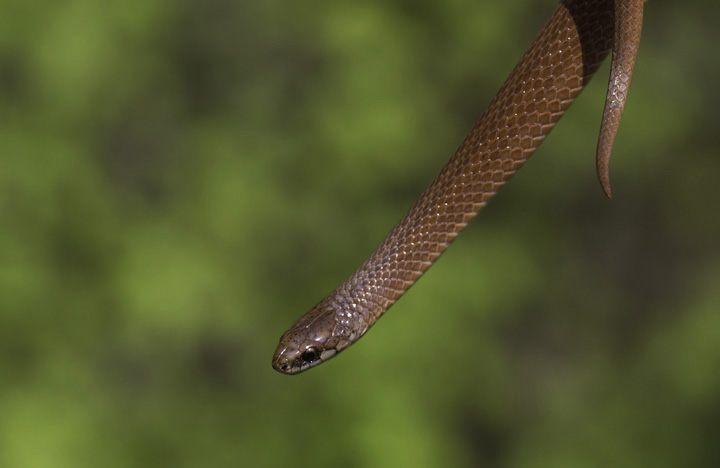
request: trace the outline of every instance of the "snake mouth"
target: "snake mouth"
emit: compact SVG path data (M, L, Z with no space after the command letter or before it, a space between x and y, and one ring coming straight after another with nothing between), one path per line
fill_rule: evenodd
M275 370L284 374L291 375L297 374L302 372L331 358L337 353L337 349L323 349L321 350L314 346L308 346L302 351L294 348L290 348L281 344L278 347L272 361L272 365Z
M286 374L293 374L299 372L298 370L294 370L293 363L295 359L290 356L298 351L289 348L280 344L277 349L273 357L272 363L272 367L277 371Z
M292 366L287 362L283 362L277 359L273 359L272 365L275 370L284 374L290 375L295 374L299 372L299 370L294 371Z

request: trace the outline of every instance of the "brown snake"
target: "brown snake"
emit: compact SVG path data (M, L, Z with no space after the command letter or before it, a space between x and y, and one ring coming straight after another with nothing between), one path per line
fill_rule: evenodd
M602 188L609 198L608 161L625 102L640 39L644 0L563 0L534 40L478 122L426 191L369 258L352 276L295 323L282 337L273 358L273 367L281 373L296 374L327 360L359 339L396 300L427 270L465 226L531 155L585 86L611 49L613 53L610 78L597 151L597 169Z

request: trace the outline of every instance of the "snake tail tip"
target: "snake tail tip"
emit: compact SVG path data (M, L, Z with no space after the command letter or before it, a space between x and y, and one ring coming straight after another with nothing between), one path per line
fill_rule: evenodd
M612 198L612 194L609 171L609 164L612 148L613 141L615 135L614 131L608 135L609 128L603 125L601 129L596 156L596 168L598 180L605 195L610 199Z
M611 188L609 184L609 182L601 182L602 189L604 193L608 199L612 199L612 193Z
M610 181L609 177L608 164L609 156L601 157L599 154L598 159L597 173L600 185L604 193L608 199L612 199L612 193Z

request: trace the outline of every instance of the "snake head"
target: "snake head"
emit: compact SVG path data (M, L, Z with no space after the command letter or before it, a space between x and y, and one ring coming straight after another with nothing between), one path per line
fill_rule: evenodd
M351 343L350 337L352 330L346 326L347 321L341 319L344 315L334 302L324 301L316 306L289 329L281 338L273 358L272 365L277 371L287 374L296 374L304 371L331 358L338 352Z

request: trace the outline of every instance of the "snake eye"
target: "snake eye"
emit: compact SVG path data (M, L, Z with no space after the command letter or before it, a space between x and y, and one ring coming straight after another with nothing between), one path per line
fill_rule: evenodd
M309 363L313 362L319 359L320 357L320 351L315 347L309 347L302 353L301 357L304 362Z

